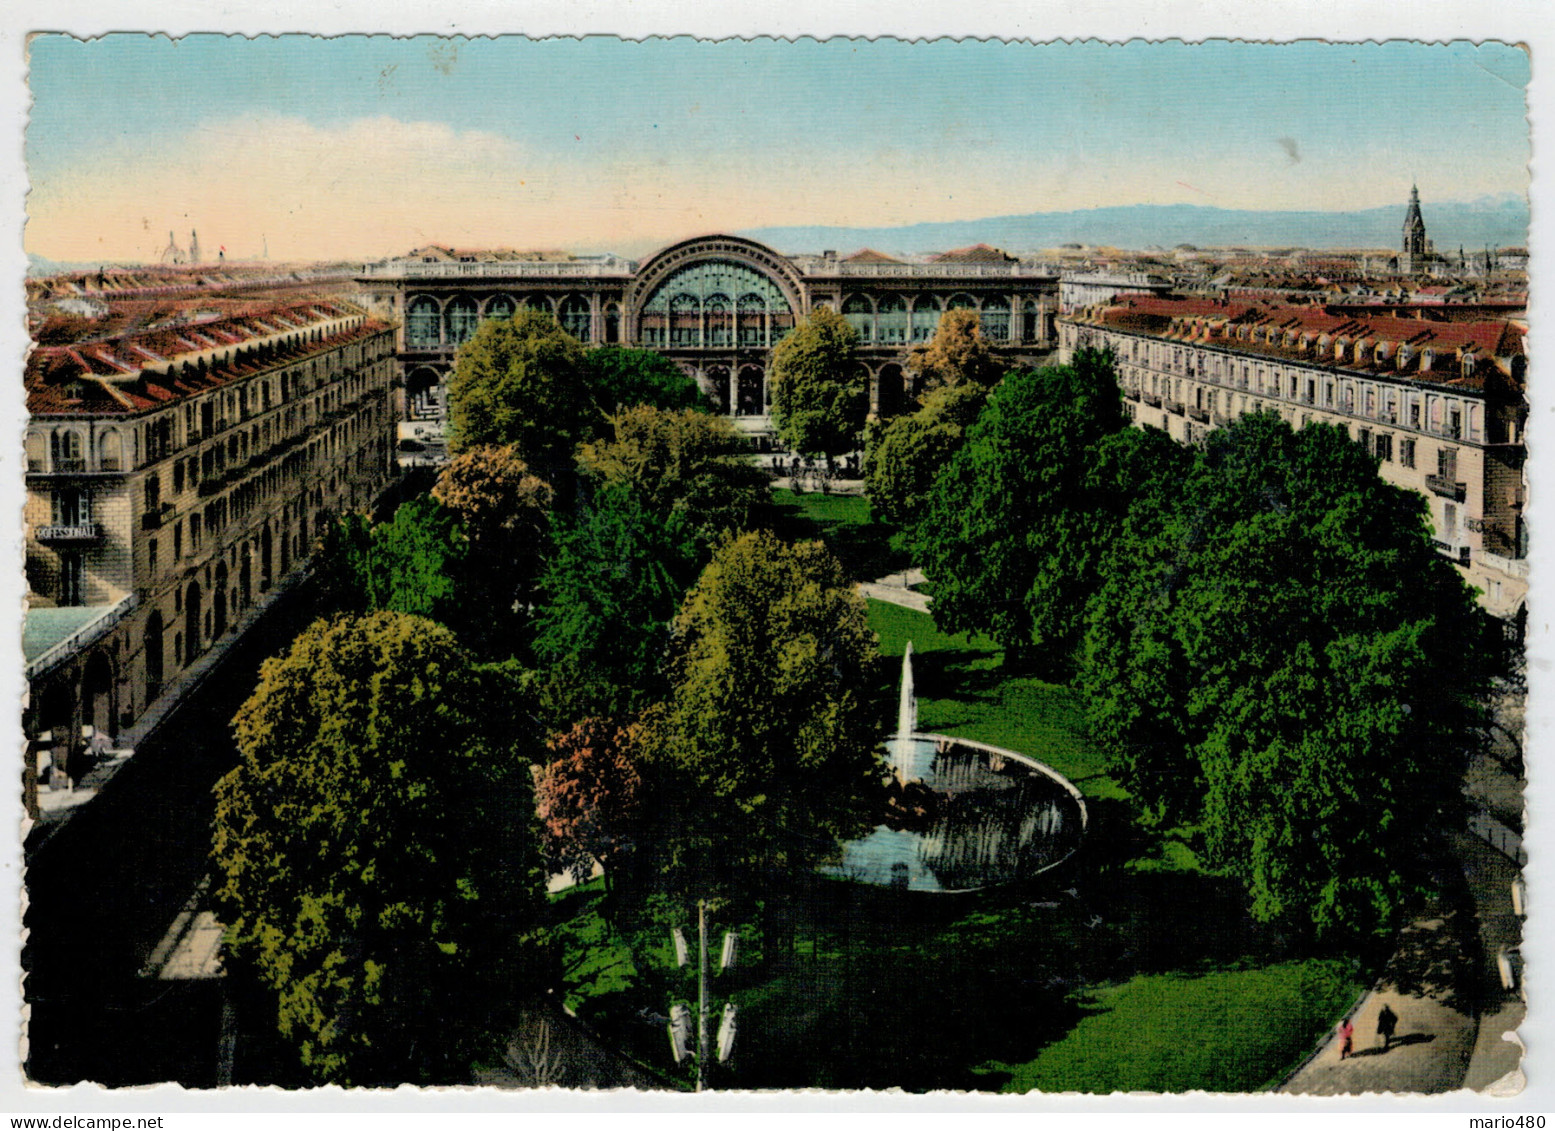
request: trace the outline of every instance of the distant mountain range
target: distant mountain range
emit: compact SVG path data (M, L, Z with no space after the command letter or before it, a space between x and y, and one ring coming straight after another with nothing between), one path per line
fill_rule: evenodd
M1071 244L1129 249L1170 248L1184 243L1202 247L1280 248L1285 247L1398 249L1406 205L1343 212L1233 210L1197 205L1132 205L875 228L804 226L759 228L739 233L786 254L814 253L830 249L844 256L867 246L887 253L918 254L986 243L1014 252L1034 251ZM1508 194L1466 202L1421 202L1427 230L1439 253L1456 253L1460 245L1466 250L1527 245L1529 214L1527 199Z

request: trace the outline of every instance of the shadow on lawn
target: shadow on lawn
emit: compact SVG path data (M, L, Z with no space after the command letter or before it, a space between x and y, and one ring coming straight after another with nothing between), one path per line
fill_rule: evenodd
M770 510L770 526L777 535L789 541L822 540L838 558L848 576L856 581L870 581L910 568L911 559L894 527L875 521L861 522L811 517L797 502L774 503Z

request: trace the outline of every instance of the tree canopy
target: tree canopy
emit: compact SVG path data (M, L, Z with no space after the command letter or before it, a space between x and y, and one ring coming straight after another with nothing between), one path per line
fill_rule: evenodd
M1423 886L1432 836L1459 820L1462 776L1487 672L1483 619L1461 579L1432 548L1422 499L1379 479L1374 460L1340 428L1312 424L1295 433L1274 414L1259 414L1212 432L1179 489L1133 512L1104 569L1106 580L1090 606L1083 673L1094 730L1116 756L1121 775L1149 821L1203 823L1210 859L1244 881L1256 916L1322 932L1365 933L1398 927L1400 912Z
M819 543L787 544L764 530L731 539L717 551L677 616L669 700L647 723L643 743L660 801L649 808L658 823L653 839L676 855L673 864L691 886L711 887L740 876L749 891L753 868L770 883L777 883L868 826L881 773L877 753L884 727L882 711L870 693L877 644L866 623L864 605L834 557Z
M624 726L596 718L586 718L548 741L549 761L536 781L536 801L539 818L562 865L581 881L597 861L606 869L607 883L614 860L633 847L641 808L642 780L635 764L635 749L640 727Z
M793 450L805 455L823 455L829 460L858 448L868 408L868 380L856 357L858 339L856 331L831 307L821 306L804 319L774 348L770 369L773 418L779 437Z
M544 682L545 710L553 725L564 726L587 715L619 717L637 710L663 693L660 665L670 642L670 625L682 596L695 578L698 558L694 535L678 510L661 517L645 504L640 494L621 484L610 484L592 494L573 516L558 518L554 549L540 584L541 599L536 614L535 652L548 673Z
M726 418L691 410L676 411L637 405L611 417L613 436L581 447L578 461L585 478L598 487L623 486L635 492L649 511L664 520L678 513L706 550L726 530L741 531L751 526L765 509L770 493L765 479L749 460L749 444Z
M1169 475L1134 475L1127 462L1113 458L1108 443L1139 446L1167 461L1176 448L1167 440L1116 439L1125 422L1109 358L1081 350L1072 364L1010 373L990 394L986 405L936 479L912 535L915 556L935 586L933 618L946 631L984 631L998 640L1015 667L1033 663L1047 671L1064 672L1080 640L1084 602L1098 581L1101 552L1127 508L1134 484L1169 480Z
M635 406L644 405L671 411L690 410L710 412L712 408L696 381L668 358L653 350L616 346L604 346L587 350L584 356L592 398L601 415L610 415Z
M583 346L545 313L521 310L511 317L482 320L475 334L459 348L448 385L449 449L453 455L476 445L515 446L519 459L550 482L558 470L570 467L574 445L595 433L602 421L590 395Z
M505 678L471 665L449 631L418 617L382 612L317 622L262 668L259 685L233 721L240 764L217 785L213 854L219 882L217 897L234 961L252 969L277 996L279 1026L320 1081L356 1085L465 1082L471 1054L502 1021L502 1012L545 986L550 972L537 929L544 882L530 822L529 776L510 739L500 740L490 704L511 699Z
M366 514L344 514L324 530L317 564L323 606L334 611L360 612L386 610L426 617L451 626L460 624L468 604L464 583L469 543L459 519L431 497L419 496L400 505L389 522L373 523Z
M979 385L963 384L938 388L926 396L920 409L870 429L863 485L873 511L888 522L905 527L917 519L936 476L963 442L966 427L974 421L986 400L987 391Z
M969 384L987 388L993 386L1003 374L1003 368L980 330L980 316L975 310L955 309L943 313L929 342L915 346L909 352L908 367L915 375L920 396L936 388Z

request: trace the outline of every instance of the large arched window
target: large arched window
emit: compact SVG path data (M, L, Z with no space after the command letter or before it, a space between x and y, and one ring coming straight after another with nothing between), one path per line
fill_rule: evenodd
M615 344L620 342L621 328L621 307L615 303L611 303L606 306L604 313L604 339L607 344Z
M437 348L440 343L440 310L435 299L425 295L412 298L407 307L406 328L407 344L409 348Z
M879 341L883 344L901 344L907 342L908 332L908 314L905 300L900 295L887 295L879 299L876 308L876 321Z
M728 296L722 293L716 293L705 298L703 305L704 317L705 342L709 347L724 348L733 345L733 304Z
M977 305L974 299L969 294L959 293L952 296L945 304L945 310L976 309Z
M487 302L485 308L485 318L510 318L516 310L516 303L510 295L500 294L491 297Z
M588 343L592 336L592 318L589 300L580 294L567 297L560 306L558 317L561 327L568 333L582 342Z
M524 309L543 314L554 315L554 308L551 301L543 295L529 295L521 300L520 305Z
M985 300L980 313L980 328L983 337L990 342L999 343L1008 342L1010 334L1010 307L1008 301L1001 296L995 296Z
M938 325L941 312L937 303L932 296L920 296L915 299L911 315L912 342L924 342L931 339Z
M57 429L52 433L51 444L52 469L56 472L77 472L85 470L84 444L81 435L77 431L66 429Z
M875 339L875 326L874 309L868 297L863 295L851 295L843 302L842 315L857 334L861 343L870 345Z
M446 342L451 345L461 344L473 336L479 321L478 307L474 299L464 295L459 295L450 300L445 309Z
M670 318L670 345L680 347L693 347L701 345L700 334L701 325L700 304L696 295L682 292L672 296L669 302Z
M642 308L641 335L645 345L661 344L663 339L656 336L667 323L670 346L692 347L729 344L724 336L732 330L734 340L742 348L761 348L773 344L793 326L793 312L781 289L771 278L746 264L718 260L695 263L671 273L650 295Z

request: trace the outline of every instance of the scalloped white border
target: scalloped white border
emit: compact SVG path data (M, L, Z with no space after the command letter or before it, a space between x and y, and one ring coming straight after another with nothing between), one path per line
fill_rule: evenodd
M432 1112L566 1112L552 1118L614 1124L624 1112L646 1112L654 1128L682 1125L689 1110L719 1121L803 1117L856 1127L861 1120L919 1121L955 1111L1064 1124L1164 1114L1173 1126L1188 1128L1250 1112L1372 1124L1381 1112L1461 1129L1469 1116L1555 1113L1555 1029L1547 1022L1555 1004L1555 949L1537 943L1550 935L1548 869L1539 865L1555 847L1543 817L1555 812L1549 781L1555 769L1551 706L1555 663L1550 624L1555 602L1542 599L1555 582L1542 546L1555 543L1555 511L1547 518L1543 494L1555 486L1555 354L1538 324L1554 279L1555 193L1543 158L1555 141L1552 128L1555 10L1544 0L975 0L908 6L896 0L616 0L445 0L417 4L393 0L9 0L0 19L0 121L7 144L0 165L0 212L14 238L1 242L0 353L17 375L25 346L20 280L26 267L20 240L25 186L21 141L26 118L25 35L50 29L88 36L118 30L269 32L493 33L742 36L892 35L905 38L1135 39L1496 39L1529 44L1532 54L1533 203L1532 412L1530 422L1530 508L1535 556L1530 569L1529 831L1531 911L1527 946L1532 1017L1524 1027L1526 1090L1511 1100L1462 1093L1421 1099L1256 1097L1038 1097L801 1093L755 1096L531 1094L523 1097L470 1091L377 1094L256 1092L190 1093L169 1087L112 1093L86 1086L62 1091L25 1090L15 1070L0 1070L0 1114L167 1114L166 1127L202 1127L249 1121L235 1113L299 1113L309 1127L361 1127L413 1117L418 1128ZM21 488L17 465L24 408L20 380L0 383L0 419L11 423L10 439L0 447L0 511L14 517L0 528L0 638L19 642L21 616ZM0 664L0 735L19 734L20 664ZM0 915L15 931L20 851L0 855ZM0 1031L8 1031L20 1008L16 980L0 977ZM21 806L6 796L0 805L18 828ZM226 1120L190 1116L194 1112L233 1112Z

